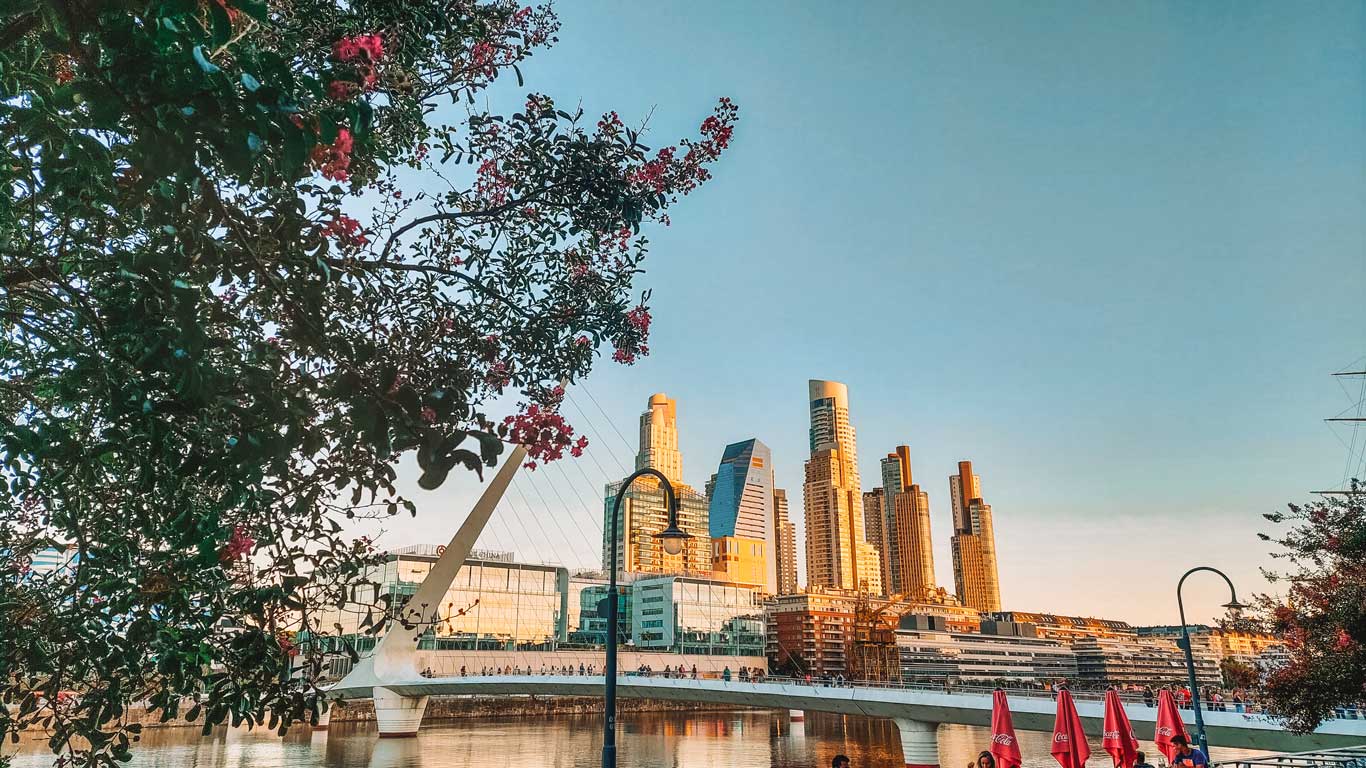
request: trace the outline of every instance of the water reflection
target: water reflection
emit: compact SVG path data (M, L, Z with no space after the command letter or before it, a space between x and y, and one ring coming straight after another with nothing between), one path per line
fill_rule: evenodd
M596 768L600 763L602 718L591 716L551 716L538 718L457 720L427 725L416 739L378 739L371 724L335 723L328 733L314 733L301 729L281 738L267 731L219 730L201 739L197 730L185 728L148 730L130 768L484 768ZM903 765L900 740L895 724L888 720L807 712L805 722L790 722L787 712L740 711L704 713L671 712L626 714L620 718L619 763L624 768L711 768L715 766L742 766L748 768L809 768L829 765L836 754L849 754L855 768ZM939 729L939 755L941 768L963 768L988 744L989 734L982 728L946 725ZM1025 768L1057 768L1048 751L1048 733L1019 732ZM27 739L16 756L14 768L37 768L51 763L41 739ZM1092 767L1109 766L1109 758L1093 738ZM1247 751L1214 749L1215 760L1252 753ZM1155 748L1145 743L1151 761L1157 763Z

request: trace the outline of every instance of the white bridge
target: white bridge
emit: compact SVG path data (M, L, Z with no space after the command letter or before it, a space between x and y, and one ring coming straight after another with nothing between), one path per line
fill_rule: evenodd
M417 735L430 695L601 695L605 685L603 676L492 676L424 678L416 670L417 639L439 621L438 607L527 453L518 445L505 458L476 505L384 636L344 679L328 690L337 699L373 699L380 737ZM684 702L705 702L792 711L795 720L805 711L892 718L899 728L908 768L938 768L936 731L940 723L989 726L992 704L991 693L863 685L856 687L828 687L785 682L669 678L623 675L618 680L617 696ZM1204 714L1209 739L1218 746L1285 751L1298 751L1366 744L1366 719L1332 719L1310 735L1295 736L1260 715L1210 710ZM1052 731L1056 706L1050 698L1012 694L1011 707L1017 729ZM1076 704L1088 733L1099 736L1103 719L1102 702L1080 698ZM1130 703L1126 708L1140 738L1151 737L1156 709Z

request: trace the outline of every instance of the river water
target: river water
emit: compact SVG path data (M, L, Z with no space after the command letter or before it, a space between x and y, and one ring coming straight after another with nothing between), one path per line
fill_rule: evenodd
M326 734L295 731L282 738L267 732L223 729L205 738L194 728L149 729L135 750L131 768L597 768L600 764L602 717L559 715L532 719L502 718L453 720L427 724L416 738L378 740L372 723L336 723ZM826 768L836 754L848 754L855 768L903 767L899 733L890 720L808 712L804 723L790 723L786 712L746 711L727 712L657 712L624 714L619 718L618 763L623 768ZM939 731L939 755L942 768L964 768L990 741L985 728L943 724ZM1020 731L1019 735L1025 768L1058 768L1048 753L1050 734ZM15 768L36 768L52 763L40 739L25 740L14 757ZM1107 768L1112 763L1093 738L1090 767ZM1214 749L1216 762L1256 752ZM1156 750L1144 743L1151 763L1161 764Z

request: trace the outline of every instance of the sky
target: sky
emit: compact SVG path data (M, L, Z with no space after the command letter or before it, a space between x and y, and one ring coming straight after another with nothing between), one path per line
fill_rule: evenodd
M1004 607L1174 624L1176 582L1185 568L1208 564L1225 570L1244 595L1269 589L1258 569L1273 564L1257 531L1275 532L1259 516L1343 481L1349 435L1322 422L1355 402L1332 376L1366 354L1366 7L1358 3L804 2L573 2L560 3L561 42L523 66L527 86L500 85L489 105L517 107L531 89L595 114L615 108L629 124L651 115L648 142L658 147L693 134L718 97L730 96L742 109L734 142L707 185L671 210L672 226L648 230L653 246L641 287L654 289L651 356L630 368L605 360L572 396L565 415L594 441L585 459L521 473L480 543L530 560L594 567L600 546L602 483L625 475L646 398L659 390L677 399L685 480L700 489L729 443L756 436L772 447L778 486L787 489L802 542L801 467L807 456L807 379L824 378L847 383L865 488L878 482L878 459L899 444L911 446L914 477L930 494L937 578L952 588L948 480L960 459L973 460L994 517ZM418 517L384 523L383 544L444 543L480 492L476 478L456 476L435 493L417 490L412 463L402 465L401 485L419 505ZM1190 619L1208 620L1228 598L1218 578L1206 574L1186 587Z

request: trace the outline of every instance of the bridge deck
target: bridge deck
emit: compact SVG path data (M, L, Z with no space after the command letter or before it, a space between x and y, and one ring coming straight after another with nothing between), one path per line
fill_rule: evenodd
M689 702L709 702L768 709L791 709L983 726L989 725L992 702L990 693L945 692L941 689L857 687L832 687L785 682L724 681L713 679L683 679L626 675L618 678L618 696ZM1313 733L1297 737L1263 715L1209 710L1203 714L1211 744L1220 746L1278 751L1299 751L1366 744L1366 719L1329 720ZM604 685L603 676L509 675L411 679L387 683L382 687L403 696L472 695L600 695ZM1052 731L1056 707L1051 698L1009 693L1015 727L1022 730ZM1076 705L1088 734L1099 737L1104 716L1101 701L1079 700ZM1131 703L1125 706L1140 738L1151 738L1157 709ZM331 689L340 698L371 698L373 686L343 687Z

